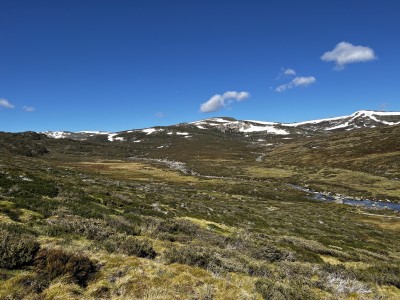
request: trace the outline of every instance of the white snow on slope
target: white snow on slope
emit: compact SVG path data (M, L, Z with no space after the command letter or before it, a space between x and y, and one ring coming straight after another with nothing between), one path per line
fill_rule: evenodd
M255 123L267 125L277 125L281 123L276 122L259 121L255 120L245 120L246 122L250 122Z
M390 122L382 120L380 120L375 116L400 116L400 112L383 112L369 111L363 110L365 111L360 111L356 112L351 115L346 117L342 117L342 119L349 118L350 116L350 119L344 123L328 128L324 129L329 131L332 130L349 127L350 126L350 122L359 117L368 117L374 121L380 123L391 126L394 125L399 125L400 121L398 122ZM374 126L368 126L371 127L376 127Z
M396 125L400 124L400 122L389 122L377 119L376 116L400 116L400 112L385 112L375 111L361 110L347 116L336 117L323 119L312 120L308 121L292 123L282 123L283 126L296 127L301 125L314 124L325 122L335 121L343 119L350 118L351 118L352 121L354 118L363 116L368 117L377 122L379 122L386 125ZM331 128L325 130L330 130L347 127L348 125L341 124Z
M362 111L358 111L352 114L351 116L357 115L361 115L363 114L367 116L377 115L380 116L400 116L400 112L390 112L378 111L360 110Z
M197 122L192 122L188 124L196 125L198 128L202 129L206 129L201 125L214 126L219 126L223 125L221 123L217 123L208 121L195 121ZM203 128L200 128L201 127Z
M349 126L349 124L347 121L346 123L337 125L338 126L334 126L329 128L324 129L328 131L342 128L345 128Z
M42 132L45 134L49 137L52 138L57 139L66 138L72 134L68 132L58 131L54 131L52 132Z
M120 133L111 133L113 134L109 134L108 137L108 141L112 142L115 141L124 141L126 140L122 137L114 137Z
M302 125L313 124L317 124L319 123L333 121L342 119L348 117L346 116L344 117L337 117L322 119L306 121L301 122L289 123L281 123L281 125L291 127L296 127Z
M265 131L272 134L282 135L286 135L290 133L285 130L276 128L272 126L259 126L251 125L250 123L250 126L246 128L242 128L238 130L241 132L247 132L245 133L252 132L256 132Z
M40 132L51 138L58 139L65 138L69 138L73 135L79 134L83 134L92 136L99 135L105 135L110 134L109 132L99 131L80 131L76 133L72 132L60 131L47 131L45 132Z
M189 122L189 124L196 125L198 128L203 129L207 129L202 126L202 125L215 126L219 126L227 123L231 123L233 121L229 121L222 118L209 118L211 119L198 120L200 121Z
M210 120L217 122L224 123L228 123L231 121L224 120L226 119L218 118L213 118Z
M163 131L163 129L149 128L145 129L142 129L142 132L146 133L147 135L151 134L155 132Z
M187 132L175 132L176 135L185 136L189 135L189 133ZM167 135L172 135L175 133L173 132L168 132Z
M109 132L101 131L80 131L77 133L82 133L96 135L101 135L110 134Z

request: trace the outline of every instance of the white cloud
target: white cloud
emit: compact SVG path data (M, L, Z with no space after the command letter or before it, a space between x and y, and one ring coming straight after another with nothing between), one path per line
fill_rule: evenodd
M324 53L320 58L324 61L334 61L336 64L336 69L343 69L346 64L375 60L376 58L374 50L369 47L361 46L356 46L350 43L344 41L339 43L338 43L332 51L328 51Z
M290 68L286 68L288 69L284 70L283 74L287 76L295 76L296 74L295 70L294 70Z
M162 112L158 112L154 115L158 118L164 118L165 116L166 115Z
M217 94L213 96L207 101L205 103L201 104L200 111L204 113L217 111L218 110L224 107L228 107L231 103L235 101L240 102L245 100L250 97L250 93L246 92L227 91L222 95Z
M307 86L312 84L316 82L316 78L314 76L311 76L307 77L297 77L293 78L293 80L288 83L278 86L275 90L275 91L280 92L282 92L288 89L289 89L300 86Z
M1 107L10 109L14 108L14 105L10 103L7 99L3 98L0 98L0 109Z
M28 106L24 106L22 107L24 111L28 112L32 112L36 110L34 109L36 108Z
M310 77L295 77L292 82L293 82L295 86L306 86L311 84L315 82L316 80L316 78L312 76L308 76Z

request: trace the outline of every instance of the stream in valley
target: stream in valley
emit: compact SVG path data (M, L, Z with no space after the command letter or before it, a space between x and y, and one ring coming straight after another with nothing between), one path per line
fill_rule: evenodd
M370 208L385 209L389 209L397 211L400 211L400 203L397 203L385 201L379 201L367 199L355 199L347 196L337 195L331 195L327 193L318 192L311 189L296 185L292 184L288 184L293 188L297 189L312 195L310 198L316 200L324 201L328 202L332 202L349 205L362 206Z

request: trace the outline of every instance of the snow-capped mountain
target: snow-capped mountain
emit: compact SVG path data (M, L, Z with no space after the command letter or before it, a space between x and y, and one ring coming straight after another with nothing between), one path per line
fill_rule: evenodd
M282 124L283 126L287 126L292 127L301 128L309 130L323 130L327 131L342 130L350 130L360 128L372 128L384 125L400 125L400 112L386 112L363 110L354 113L349 116L337 117L333 118L308 121L296 123Z
M78 140L86 140L87 138L99 135L108 135L111 133L99 131L81 131L77 132L63 131L47 131L45 132L41 132L51 138L59 139L66 138Z
M270 122L250 120L238 120L226 117L211 118L193 122L161 127L161 126L148 128L117 132L83 131L79 132L57 131L48 131L43 133L52 138L67 138L79 140L84 140L101 137L106 141L127 141L140 142L142 138L148 138L153 135L158 134L164 134L171 136L186 138L191 138L193 135L201 133L207 130L214 130L226 133L241 133L247 136L273 136L278 137L315 134L354 130L364 128L371 128L385 126L400 125L400 112L387 112L363 110L354 113L348 116L345 116L291 123Z

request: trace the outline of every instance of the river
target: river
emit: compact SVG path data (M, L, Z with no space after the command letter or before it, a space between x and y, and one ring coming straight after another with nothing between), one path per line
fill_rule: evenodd
M379 201L367 199L363 199L359 200L346 196L335 196L329 195L325 193L318 192L311 189L296 185L292 184L289 184L290 187L297 189L312 195L311 199L329 202L333 202L338 203L350 205L361 206L370 208L389 209L397 211L400 211L400 203L389 202L385 201Z

